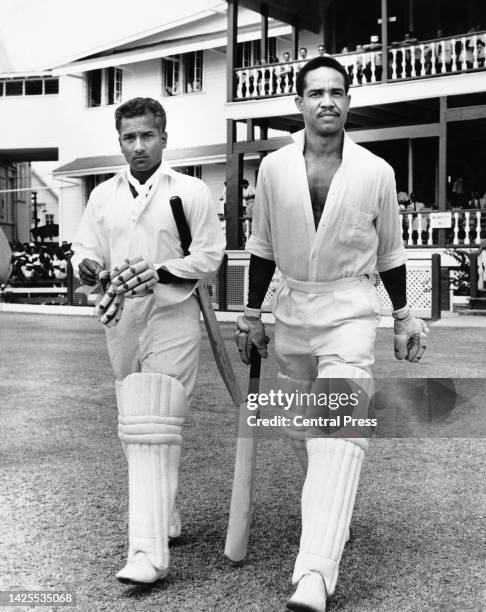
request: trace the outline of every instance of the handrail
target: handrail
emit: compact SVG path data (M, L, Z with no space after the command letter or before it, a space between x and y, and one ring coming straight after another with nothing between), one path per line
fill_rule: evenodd
M486 30L477 32L424 40L392 42L384 51L379 43L373 49L366 45L361 49L332 55L347 69L352 87L381 83L385 66L387 78L390 82L486 69L486 57L484 45L486 41ZM296 75L307 60L297 59L286 62L267 63L235 68L236 82L235 100L273 97L296 94ZM385 54L387 61L382 61Z

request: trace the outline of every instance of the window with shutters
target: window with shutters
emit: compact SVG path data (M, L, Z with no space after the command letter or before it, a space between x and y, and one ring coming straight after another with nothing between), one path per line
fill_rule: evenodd
M122 99L122 70L118 67L111 67L107 68L93 70L86 73L87 97L87 107L95 107L104 105L119 104Z
M183 54L174 55L162 59L162 96L168 96L196 93L202 91L203 65L203 51L196 51Z

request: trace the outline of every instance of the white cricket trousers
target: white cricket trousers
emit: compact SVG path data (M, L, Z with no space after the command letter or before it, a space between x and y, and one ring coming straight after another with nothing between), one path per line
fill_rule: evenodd
M374 362L374 347L380 314L380 301L374 286L366 275L329 282L307 282L284 278L275 295L272 305L276 320L275 333L276 352L281 376L302 385L308 392L317 377L327 379L362 379L362 385L368 392L372 386L371 369ZM332 595L336 584L340 559L349 533L349 529L364 451L367 447L367 440L361 437L341 438L332 436L307 438L308 469L302 493L302 530L299 553L294 567L293 579L294 585L309 571L317 571L323 576L328 595Z
M164 374L179 380L185 388L186 394L190 397L194 387L197 375L201 336L200 327L200 310L195 295L190 296L187 300L171 306L161 307L157 305L153 294L126 298L121 319L117 326L106 328L107 345L111 363L117 379L121 381L130 374L139 372Z

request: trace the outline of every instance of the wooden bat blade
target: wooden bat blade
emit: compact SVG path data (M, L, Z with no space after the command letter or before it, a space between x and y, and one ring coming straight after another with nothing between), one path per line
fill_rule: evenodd
M235 405L239 407L245 401L242 393L227 350L207 289L205 286L200 286L196 291L197 296L205 324L211 346L216 363L222 378Z
M241 561L246 557L248 545L249 532L254 501L257 448L257 441L253 428L248 425L248 413L246 402L240 405L238 435L235 464L233 486L225 549L225 555L231 560L235 562ZM248 393L258 393L260 373L261 358L257 351L253 349L250 371L250 379Z

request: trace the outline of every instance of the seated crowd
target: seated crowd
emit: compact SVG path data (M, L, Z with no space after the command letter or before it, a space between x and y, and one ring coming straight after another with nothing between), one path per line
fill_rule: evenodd
M67 277L67 261L65 253L60 247L50 248L32 243L24 243L16 242L10 244L12 255L12 272L8 283L31 283L33 284L41 282L64 282Z

